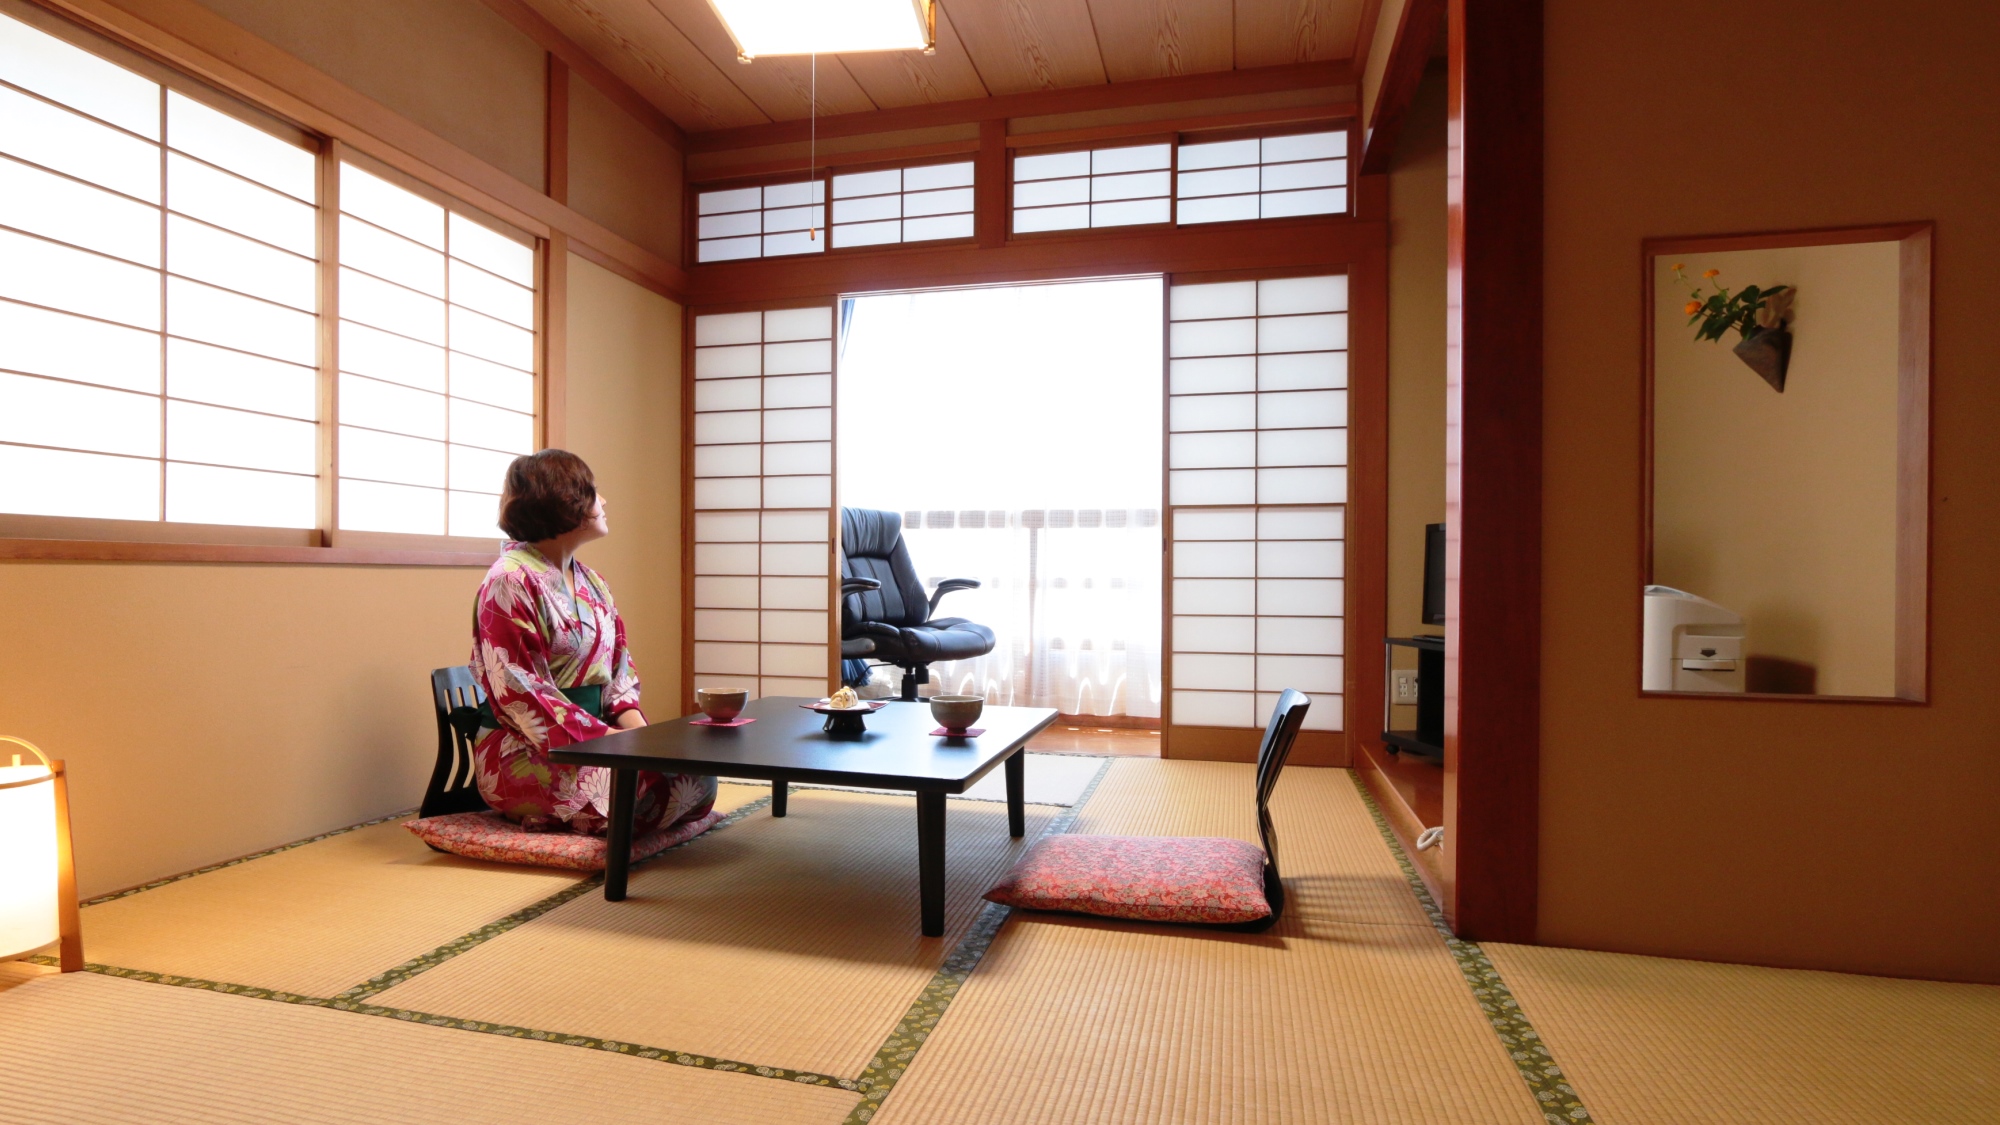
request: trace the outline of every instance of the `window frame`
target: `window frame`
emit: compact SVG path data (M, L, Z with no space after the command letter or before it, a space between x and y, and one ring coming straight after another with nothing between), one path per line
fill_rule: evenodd
M979 170L978 152L970 149L963 152L936 154L900 159L870 159L848 163L822 163L812 177L799 178L797 174L767 171L688 183L684 194L686 222L684 242L687 269L740 266L747 263L813 260L838 255L895 253L936 248L962 248L977 245L977 193ZM833 180L837 176L889 170L907 171L911 169L956 164L973 164L974 206L969 213L975 220L975 232L968 236L839 247L832 245L833 211ZM815 179L823 186L820 230L827 241L824 249L814 253L755 256L704 261L700 260L700 196L705 193L811 182Z

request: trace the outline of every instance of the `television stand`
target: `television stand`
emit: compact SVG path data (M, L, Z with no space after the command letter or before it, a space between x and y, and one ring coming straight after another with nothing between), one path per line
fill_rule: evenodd
M1381 740L1391 751L1441 761L1444 752L1443 707L1444 638L1440 636L1385 637L1384 644L1385 693ZM1394 674L1391 658L1395 647L1415 648L1418 654L1418 697L1415 729L1393 730Z

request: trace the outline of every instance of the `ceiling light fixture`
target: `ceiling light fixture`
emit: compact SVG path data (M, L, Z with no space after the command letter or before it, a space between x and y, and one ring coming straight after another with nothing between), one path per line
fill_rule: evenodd
M935 0L708 0L738 47L740 63L764 56L904 50L935 51Z

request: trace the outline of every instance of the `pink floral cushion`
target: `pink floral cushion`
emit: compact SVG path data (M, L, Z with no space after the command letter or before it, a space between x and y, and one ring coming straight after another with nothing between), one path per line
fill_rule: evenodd
M1061 834L1042 839L985 898L1003 905L1152 921L1194 923L1241 923L1269 917L1272 911L1263 889L1264 852L1256 845L1235 839L1150 837Z
M458 855L487 861L590 871L604 870L608 848L605 837L563 831L527 832L495 811L444 815L405 822L404 826L433 847ZM681 824L659 828L638 837L632 844L632 861L637 862L702 834L725 817L722 811L715 811Z

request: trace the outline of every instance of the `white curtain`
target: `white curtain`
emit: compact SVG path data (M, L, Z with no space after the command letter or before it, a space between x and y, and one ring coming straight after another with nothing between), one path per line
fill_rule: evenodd
M908 548L927 589L955 576L980 580L981 589L947 594L938 612L993 627L997 645L989 656L932 666L933 690L984 694L994 703L1051 706L1071 715L1160 715L1162 286L1158 278L867 296L843 301L837 443L842 505L902 511ZM877 671L885 685L900 673Z

